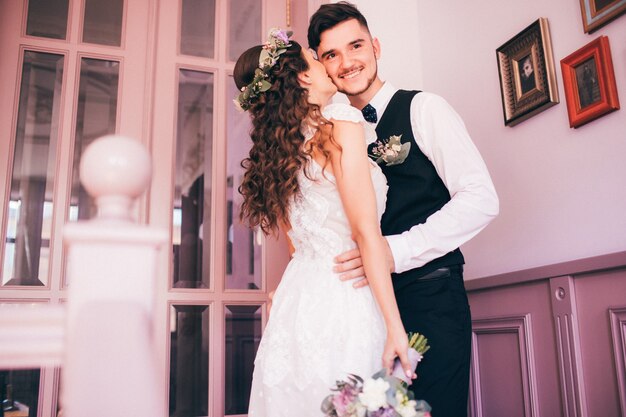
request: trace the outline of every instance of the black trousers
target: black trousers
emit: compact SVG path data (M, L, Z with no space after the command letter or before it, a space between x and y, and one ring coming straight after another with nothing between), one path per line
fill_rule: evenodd
M463 266L457 265L433 278L415 279L396 289L396 297L403 323L407 332L416 331L427 337L431 347L418 366L416 372L419 378L415 379L409 389L415 393L415 398L427 401L432 408L432 417L467 417L471 344L471 315L463 280Z

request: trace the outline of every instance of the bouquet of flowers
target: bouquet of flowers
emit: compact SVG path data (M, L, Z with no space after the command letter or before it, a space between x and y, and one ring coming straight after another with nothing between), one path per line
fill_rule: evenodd
M413 393L407 390L412 380L406 376L398 359L391 374L385 369L378 372L370 378L365 380L359 376L352 374L344 381L337 381L332 393L323 400L321 408L326 417L430 417L430 406L424 401L413 399ZM409 359L414 370L424 354L429 348L426 338L418 333L409 333Z

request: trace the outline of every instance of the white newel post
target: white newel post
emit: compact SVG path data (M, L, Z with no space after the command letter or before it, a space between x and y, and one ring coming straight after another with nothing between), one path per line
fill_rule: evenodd
M98 216L93 220L68 224L63 234L68 251L67 275L69 282L69 292L67 304L67 336L61 388L61 406L64 417L113 417L117 416L152 417L165 417L164 402L160 396L165 376L162 365L157 362L153 326L156 292L156 258L158 250L167 242L167 231L133 223L131 213L133 203L148 187L151 175L150 155L138 141L118 136L106 136L95 141L85 150L80 167L81 181L98 206Z

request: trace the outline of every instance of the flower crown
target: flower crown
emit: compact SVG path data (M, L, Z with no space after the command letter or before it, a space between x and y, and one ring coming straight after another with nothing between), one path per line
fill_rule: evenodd
M277 62L280 55L285 52L287 48L291 46L289 39L293 32L281 30L277 28L272 28L269 32L267 40L263 45L259 58L259 67L255 70L254 77L251 83L246 86L241 88L241 92L234 100L235 105L241 110L245 111L250 108L250 99L258 96L270 88L272 84L268 81L269 75L269 71Z

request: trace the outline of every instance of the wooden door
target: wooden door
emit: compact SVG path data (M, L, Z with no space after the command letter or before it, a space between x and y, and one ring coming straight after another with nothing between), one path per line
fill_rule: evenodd
M237 111L232 103L237 91L232 78L234 63L239 54L252 45L261 43L268 28L285 25L289 10L285 1L237 0L183 1L161 2L159 10L155 74L154 127L152 151L156 167L150 197L150 223L172 230L172 251L162 258L159 280L164 308L159 319L164 323L161 356L167 361L170 382L164 395L171 415L246 415L254 356L267 318L266 307L268 292L275 288L287 260L287 252L284 242L264 238L259 232L250 230L239 222L238 214L241 201L237 189L242 173L240 165L250 146L248 115Z
M265 323L268 292L275 288L288 258L283 240L266 239L238 222L239 195L236 190L241 173L239 163L249 148L247 115L236 111L231 103L236 91L231 77L235 58L247 47L261 42L269 27L291 25L300 41L304 39L308 9L314 3L273 0L0 0L0 171L5 181L0 181L0 309L26 303L64 303L67 286L62 233L65 222L88 219L94 215L94 204L79 183L78 162L84 148L97 137L114 133L136 138L149 148L153 157L153 179L151 189L134 210L138 221L170 230L172 246L161 254L159 274L155 277L159 295L156 321L159 359L167 370L162 395L172 416L246 415L252 362ZM56 416L60 407L57 400L62 370L45 368L0 370L0 399L15 405L14 415Z
M79 183L78 162L84 148L95 138L106 134L121 133L146 142L149 126L146 122L149 108L144 96L151 86L151 80L145 77L145 70L150 67L148 58L150 11L155 5L149 0L112 0L105 2L94 0L15 1L0 0L0 171L3 179L0 183L0 235L2 244L0 248L0 308L10 308L16 304L63 303L68 283L65 278L65 255L62 243L62 232L65 222L93 217L94 204ZM54 416L58 411L59 369L41 369L0 370L0 399L8 403L7 415Z

